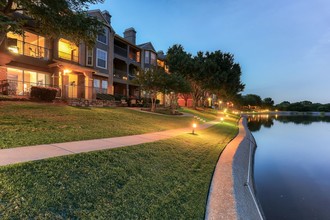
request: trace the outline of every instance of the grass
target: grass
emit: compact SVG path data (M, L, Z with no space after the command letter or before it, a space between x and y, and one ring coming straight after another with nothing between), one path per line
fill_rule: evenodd
M188 108L181 108L180 111L186 113L188 113L201 118L207 121L210 121L215 120L219 118L219 111L215 110L216 109L207 108L203 109L201 108L197 110L195 110Z
M175 117L150 114L122 108L82 108L56 105L52 104L43 104L28 102L13 102L8 101L4 102L0 102L0 149L31 145L55 143L80 140L84 140L138 134L190 126L192 119L188 117Z
M170 139L152 143L103 151L66 156L52 159L2 167L0 167L0 219L203 219L210 180L218 157L223 148L234 136L238 131L236 123L225 122L202 131L195 135L186 134Z

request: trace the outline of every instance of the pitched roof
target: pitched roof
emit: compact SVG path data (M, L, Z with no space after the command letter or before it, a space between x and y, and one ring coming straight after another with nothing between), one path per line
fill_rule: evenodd
M149 42L142 44L138 45L139 47L145 50L149 50L155 52L156 52L151 42Z
M109 27L113 33L115 32L111 25L104 16L104 14L102 13L109 13L108 11L104 10L103 12L99 9L94 9L96 10L88 10L87 13L92 16L95 16L95 14L99 14L99 17L101 17L103 22L105 23L105 25ZM111 16L110 13L109 15Z

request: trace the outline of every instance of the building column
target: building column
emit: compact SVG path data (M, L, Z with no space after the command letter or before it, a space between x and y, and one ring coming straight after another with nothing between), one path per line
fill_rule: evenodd
M84 71L85 81L85 99L90 100L94 99L93 98L93 80L92 73L85 73Z
M126 63L126 72L127 76L126 85L126 95L129 99L129 63Z

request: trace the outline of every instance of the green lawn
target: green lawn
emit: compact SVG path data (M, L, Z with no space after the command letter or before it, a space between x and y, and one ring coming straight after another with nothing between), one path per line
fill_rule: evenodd
M169 116L155 115L136 111L122 108L82 108L56 105L52 104L41 104L29 102L16 102L2 101L0 105L0 149L40 144L56 143L70 141L93 139L138 134L190 126L193 118L185 117Z
M216 111L218 110L208 108L195 110L188 108L181 108L180 111L183 112L188 113L201 118L207 121L210 121L215 120L219 118L219 111Z
M236 123L225 122L199 132L197 135L187 134L163 141L116 149L68 156L4 167L0 167L0 219L203 219L204 215L208 190L212 173L219 155L223 148L234 136L237 132ZM113 110L96 110L101 112ZM127 113L131 112L124 110L119 110ZM73 112L79 110L69 109Z

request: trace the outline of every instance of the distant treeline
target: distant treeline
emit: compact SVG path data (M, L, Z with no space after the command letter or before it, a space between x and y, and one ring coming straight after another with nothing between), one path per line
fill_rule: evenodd
M281 111L290 111L309 112L330 112L330 103L326 104L317 103L313 103L309 101L306 101L291 103L287 101L285 101L278 104L275 107L275 108Z

